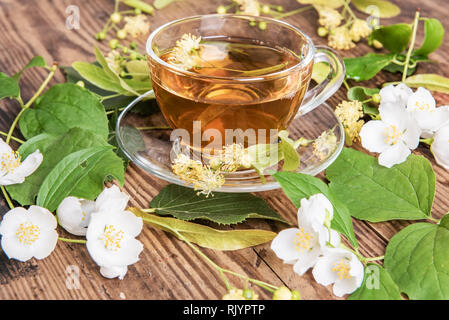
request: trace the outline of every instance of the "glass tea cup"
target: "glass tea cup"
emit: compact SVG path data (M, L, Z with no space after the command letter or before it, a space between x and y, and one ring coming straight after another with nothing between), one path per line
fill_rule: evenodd
M158 104L165 118L172 129L180 130L183 144L201 150L221 149L221 147L233 143L243 143L246 147L255 144L272 143L280 130L285 130L293 119L310 111L324 102L341 86L345 73L343 61L332 49L322 46L315 46L310 38L297 28L285 22L269 18L228 14L223 15L214 14L184 18L170 22L153 31L147 42L147 51L154 93ZM265 56L268 62L272 57L263 52L244 50L255 45L273 49L283 63L248 72L228 72L227 68L209 68L207 60L202 68L186 70L164 58L168 56L182 36L187 34L201 37L201 43L224 43L226 50L210 50L213 57L232 53L245 54L251 59L257 59L262 63ZM329 76L322 82L309 90L313 65L319 62L326 62L330 67Z

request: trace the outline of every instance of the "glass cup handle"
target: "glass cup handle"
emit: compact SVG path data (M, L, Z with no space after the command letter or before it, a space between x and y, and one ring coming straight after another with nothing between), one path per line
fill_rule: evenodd
M304 98L301 106L296 114L295 118L305 114L324 102L328 99L339 89L343 82L345 75L345 66L341 57L331 48L324 46L316 46L316 52L314 58L314 64L321 62L325 62L329 64L330 70L328 77L322 82L312 89L307 91Z

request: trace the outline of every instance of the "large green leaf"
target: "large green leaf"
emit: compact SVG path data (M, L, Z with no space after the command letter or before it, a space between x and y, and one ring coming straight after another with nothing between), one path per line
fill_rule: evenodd
M384 264L386 269L397 284L400 290L406 294L411 299L442 299L446 300L449 299L449 216L445 215L439 225L427 223L419 223L413 224L403 229L391 239L386 249Z
M145 213L136 208L127 208L137 216L141 217L147 223L157 228L170 233L182 240L186 240L203 247L218 250L236 250L254 246L271 241L277 234L270 231L253 229L243 230L219 230L206 226L173 218L165 217L161 217L154 215Z
M425 37L423 42L420 48L414 51L414 55L420 55L426 57L440 47L442 43L444 36L444 29L440 21L436 19L432 18L425 18Z
M2 99L6 97L19 97L20 93L20 89L18 84L17 81L2 72L0 72L0 99Z
M98 146L80 150L70 154L61 160L50 172L44 180L39 190L36 203L38 205L54 211L63 199L68 196L73 196L92 200L96 198L103 189L105 178L109 176L114 176L123 186L124 180L124 170L122 160L111 150L112 146Z
M15 81L19 82L21 76L24 71L29 68L36 67L45 67L46 65L46 63L43 57L39 56L34 56L29 62L29 63L18 72L14 75L12 77Z
M402 23L396 24L385 26L380 27L374 30L372 34L372 38L381 42L386 49L393 53L400 53L406 49L410 40L412 32L412 28L409 24Z
M348 297L348 300L402 300L400 292L397 285L392 279L388 272L378 264L368 263L365 268L363 283L357 290Z
M376 158L354 149L345 148L337 159L326 171L326 177L331 181L330 188L339 199L344 202L353 216L359 219L375 222L400 219L426 219L430 214L435 192L435 175L431 165L428 160L421 156L412 155L404 162L391 168L380 166Z
M419 74L406 78L405 83L410 87L418 88L419 87L423 87L429 90L436 91L444 93L449 94L449 78L445 77L435 74Z
M386 0L352 0L351 3L360 11L367 14L377 16L381 18L390 18L399 15L401 11L400 8L391 2Z
M72 64L72 67L86 80L98 87L104 90L120 93L125 95L129 93L125 90L123 90L119 82L115 78L111 79L110 75L102 68L94 64L89 63L81 61L77 61Z
M392 62L394 58L394 54L378 54L370 53L364 56L353 58L345 58L344 61L346 68L346 74L347 78L357 81L369 80L373 77L386 66Z
M214 197L207 197L190 188L185 187L173 184L170 184L161 190L159 194L151 201L150 206L155 209L158 214L163 215L171 215L179 219L185 220L206 219L221 224L233 224L241 222L248 218L260 218L276 220L286 222L273 210L272 210L264 200L249 193L226 193L214 192Z
M44 133L36 136L26 142L17 150L24 159L38 148L43 155L43 160L38 169L21 184L6 186L11 197L22 205L29 205L33 204L41 186L45 178L60 161L71 153L87 148L95 146L107 146L106 141L102 138L90 131L84 130L77 128L73 128L65 134L61 136L55 136Z
M72 128L77 127L91 131L106 139L109 131L107 117L104 108L96 96L87 90L74 84L65 83L53 86L38 99L36 101L33 108L25 111L22 116L19 122L22 134L28 139L41 133L47 133L56 135L63 134Z
M315 194L322 193L327 197L334 207L334 216L331 223L331 228L345 235L352 244L356 247L358 246L354 233L351 217L349 212L345 205L336 197L324 182L317 178L312 176L299 173L285 172L278 172L274 174L274 178L279 182L284 192L294 205L299 208L301 199L309 197Z

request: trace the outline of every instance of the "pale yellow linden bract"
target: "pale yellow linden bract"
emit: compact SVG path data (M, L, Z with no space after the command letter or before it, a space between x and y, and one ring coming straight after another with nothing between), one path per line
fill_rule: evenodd
M384 129L385 142L390 145L394 145L399 141L402 136L402 134L395 125L391 125Z
M1 159L0 166L1 166L0 171L5 171L9 173L13 173L21 164L21 157L18 152L14 152L14 153L10 152L6 152L1 155Z
M40 233L40 227L29 222L25 222L20 224L16 231L16 236L17 236L20 243L28 245L32 245L33 243L39 239Z
M305 231L303 227L301 227L297 233L296 233L293 241L295 248L298 252L302 252L306 250L309 250L311 246L311 241L313 240L313 236L309 233Z
M334 262L333 265L334 267L331 269L332 271L337 273L339 280L348 279L352 278L353 277L349 274L350 268L349 264L344 260L342 259L337 262Z
M124 232L122 230L118 229L118 230L112 225L107 225L103 233L100 237L100 241L101 239L103 241L106 248L112 251L118 251L121 247L121 242L124 236Z

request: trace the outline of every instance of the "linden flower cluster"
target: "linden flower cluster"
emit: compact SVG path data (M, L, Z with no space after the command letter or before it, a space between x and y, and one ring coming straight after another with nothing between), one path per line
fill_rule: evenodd
M194 190L200 190L202 194L210 195L212 191L221 187L225 183L225 178L222 172L230 173L235 171L242 167L249 168L251 165L251 160L246 149L240 144L234 144L236 143L223 147L223 152L218 156L212 157L209 162L209 165L203 165L200 161L191 159L191 158L184 154L179 154L173 163L172 170L180 179L190 184L193 184Z
M233 0L239 7L240 13L248 15L259 16L260 14L260 5L258 1L259 0Z
M361 119L363 116L363 107L360 101L355 100L353 101L343 101L336 107L335 112L337 116L340 120L345 128L346 140L347 144L350 145L355 142L360 140L360 131L365 122Z
M316 281L325 286L334 284L333 289L334 295L341 296L354 292L362 283L364 275L364 267L356 255L347 249L340 247L340 237L339 233L329 227L333 218L333 207L329 200L322 194L316 194L307 199L305 198L301 200L301 205L298 211L298 227L282 230L275 238L272 242L271 248L278 257L288 264L293 264L293 271L302 276L309 268L313 268L312 273Z
M312 145L313 147L313 155L317 157L318 159L323 160L327 159L330 155L337 147L338 140L333 130L326 130L316 139L315 140Z
M190 34L183 34L181 38L176 43L176 45L173 49L168 60L169 63L178 67L184 70L188 70L192 69L198 65L199 56L201 37L198 37Z
M224 184L225 180L224 176L219 172L221 171L211 169L211 167L203 165L200 161L194 160L184 154L179 154L173 163L172 168L173 173L179 177L180 179L189 184L193 184L194 190L200 190L199 194L204 194L208 197L212 191L219 188Z
M355 47L355 43L367 37L371 34L372 30L366 21L356 18L351 9L347 5L346 9L350 12L350 17L345 17L335 9L319 5L315 5L314 7L318 13L319 17L318 22L321 26L318 30L318 34L323 37L328 35L328 42L329 46L338 50L348 50ZM347 23L343 25L340 24L345 20Z

